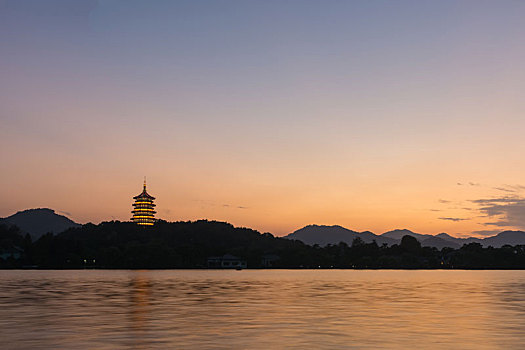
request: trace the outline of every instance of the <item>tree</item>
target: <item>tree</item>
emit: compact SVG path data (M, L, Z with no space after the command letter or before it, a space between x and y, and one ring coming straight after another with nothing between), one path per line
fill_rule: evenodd
M421 251L421 244L417 239L412 236L408 235L406 235L402 237L400 245L401 248L408 253L417 254Z

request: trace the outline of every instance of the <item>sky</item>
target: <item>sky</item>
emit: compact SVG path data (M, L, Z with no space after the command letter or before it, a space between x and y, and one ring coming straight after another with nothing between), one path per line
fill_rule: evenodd
M48 207L81 223L130 219L133 197L142 191L143 176L147 176L149 193L157 198L158 217L170 221L205 219L225 221L281 236L309 224L340 225L358 231L384 232L398 227L429 234L444 232L457 236L488 236L507 229L525 229L525 29L525 1L341 1L241 0L237 1L35 0L0 0L0 180L3 186L0 216L8 216L22 209Z

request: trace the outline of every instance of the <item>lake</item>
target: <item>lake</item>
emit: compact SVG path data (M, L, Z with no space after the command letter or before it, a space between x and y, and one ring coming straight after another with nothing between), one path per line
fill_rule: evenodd
M93 270L58 271L0 270L0 348L11 349L242 349L404 349L411 348L452 349L525 349L525 271L385 270L168 270L155 271Z

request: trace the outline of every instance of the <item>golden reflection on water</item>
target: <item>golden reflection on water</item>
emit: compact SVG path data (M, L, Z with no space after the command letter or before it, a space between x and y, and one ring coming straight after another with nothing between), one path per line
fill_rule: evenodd
M148 349L148 343L143 341L146 337L147 327L147 323L150 293L150 282L147 271L136 271L131 274L130 303L130 325L134 348L139 349Z
M404 349L408 348L515 349L525 348L525 271L484 271L328 270L269 270L217 271L198 270L174 271L0 271L0 337L3 348L50 349L157 349L175 348L198 349L330 349L337 348Z

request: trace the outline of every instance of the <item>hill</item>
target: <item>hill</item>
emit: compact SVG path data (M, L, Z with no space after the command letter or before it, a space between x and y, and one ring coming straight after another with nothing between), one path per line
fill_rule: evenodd
M393 239L397 241L400 241L403 236L408 235L412 236L421 241L428 238L432 237L432 235L428 235L416 233L411 231L407 229L394 229L396 230L389 231L382 234L380 235L383 237L387 237Z
M16 225L23 234L29 233L32 239L36 240L45 234L50 232L56 234L73 227L79 227L81 225L62 215L56 214L54 210L46 208L40 208L36 209L31 209L20 211L15 214L5 218L1 218L0 222L8 226Z
M481 244L485 247L491 246L497 248L507 245L515 246L516 245L525 245L525 232L521 231L505 231L500 233L495 236L489 237L481 240Z
M451 248L458 249L462 246L461 245L452 241L446 240L437 236L431 236L421 241L421 245L425 247L425 246L430 247L434 247L440 250L446 247Z
M351 245L354 239L358 238L362 239L365 243L370 243L375 240L378 245L387 244L389 245L397 243L397 241L388 237L379 236L369 231L359 232L353 231L340 226L308 225L282 238L294 240L299 240L306 244L312 245L317 244L321 246L325 246L328 244L336 244L343 242Z

